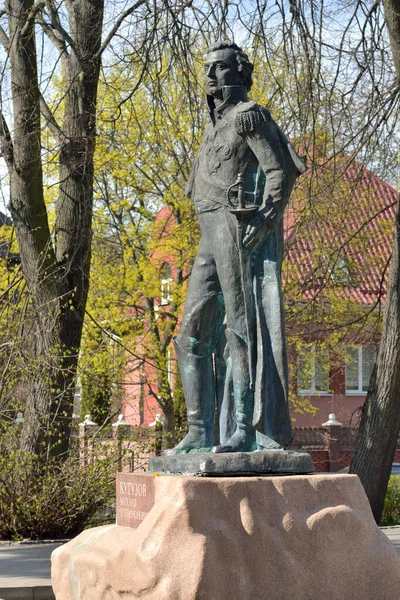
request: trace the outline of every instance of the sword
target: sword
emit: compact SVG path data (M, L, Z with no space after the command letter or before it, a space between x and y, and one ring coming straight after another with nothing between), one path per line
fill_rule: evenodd
M250 326L248 299L248 295L246 292L246 284L244 260L244 250L242 242L246 224L246 220L250 217L259 209L258 205L250 203L246 203L244 185L244 177L242 173L239 173L236 182L226 189L226 197L230 207L229 212L235 216L237 220L237 225L236 230L240 272L243 299L245 315L246 328L248 343L248 354L250 382L250 389L254 391L253 356L253 346L254 342L253 335ZM233 204L230 198L231 190L236 187L237 189L237 205ZM249 294L252 294L252 287L250 287Z

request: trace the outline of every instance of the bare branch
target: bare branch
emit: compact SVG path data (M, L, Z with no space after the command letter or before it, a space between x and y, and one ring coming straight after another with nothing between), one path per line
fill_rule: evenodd
M96 54L94 58L99 58L110 43L113 38L127 17L129 16L136 10L145 3L145 0L138 0L135 4L126 10L120 15L115 24L107 36L98 52ZM174 13L178 14L193 4L193 0L188 0L182 4L182 6Z
M96 59L100 57L109 44L116 33L126 18L130 15L142 5L145 3L145 0L138 0L135 4L126 10L120 15L115 24L104 41L101 47L95 56Z
M25 23L20 32L20 36L24 37L32 27L33 23L34 25L35 18L37 14L44 6L44 0L40 0L35 4L33 5L29 13L26 17Z
M5 118L2 111L0 111L0 145L3 156L9 168L13 166L14 159L13 154L13 145L11 136L9 128Z
M65 137L54 116L47 104L42 95L40 95L40 110L42 115L45 119L47 125L54 136L55 136L59 143L61 143Z
M50 40L59 51L61 53L67 53L67 49L66 47L65 40L56 35L53 30L51 26L45 21L41 15L37 15L37 21L42 27L44 31Z
M9 39L4 29L0 25L0 43L2 44L6 51L8 51L9 47Z
M60 19L59 14L54 4L53 0L45 0L46 8L49 14L51 22L51 26L55 35L59 41L63 43L65 52L66 48L65 41L69 44L72 49L77 57L79 59L79 54L77 50L76 44L69 34L62 25Z

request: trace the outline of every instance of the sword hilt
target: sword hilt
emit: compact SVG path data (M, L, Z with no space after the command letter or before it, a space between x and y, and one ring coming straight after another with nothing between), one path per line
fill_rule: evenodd
M250 216L258 210L259 206L251 203L246 204L245 196L244 183L244 177L242 173L239 173L237 179L234 184L228 187L226 194L228 202L232 207L229 211L230 213L235 214L238 218L242 219ZM238 201L237 206L233 204L230 198L231 190L235 187L237 187L237 195Z

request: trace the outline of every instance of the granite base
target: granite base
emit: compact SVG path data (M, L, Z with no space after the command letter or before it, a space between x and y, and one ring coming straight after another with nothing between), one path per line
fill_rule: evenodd
M70 542L54 551L52 557L52 583L57 600L223 600L253 600L257 598L268 600L393 600L398 597L400 586L400 559L391 543L375 524L367 499L358 478L352 475L316 475L288 477L204 477L154 476L155 504L137 529L112 525L85 531Z

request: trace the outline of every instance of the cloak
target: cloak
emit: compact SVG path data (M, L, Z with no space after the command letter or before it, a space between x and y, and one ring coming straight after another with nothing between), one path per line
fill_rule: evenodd
M297 176L306 170L306 166L265 108L251 101L243 101L238 95L238 90L227 90L226 103L210 112L212 120L208 126L185 192L193 201L199 214L219 209L229 210L225 191L235 180L238 172L244 174L245 188L259 207L256 215L267 233L255 250L247 253L244 288L252 308L251 334L248 342L249 362L252 366L252 378L254 394L253 425L257 432L257 444L259 449L286 446L292 437L288 398L288 373L284 310L281 283L281 269L283 254L283 214ZM220 443L227 441L236 430L234 397L228 345L222 328L215 350L216 395L218 404L220 427ZM222 119L219 126L217 119Z

